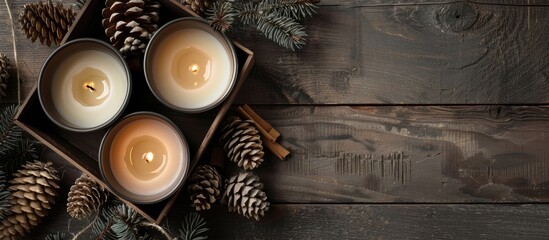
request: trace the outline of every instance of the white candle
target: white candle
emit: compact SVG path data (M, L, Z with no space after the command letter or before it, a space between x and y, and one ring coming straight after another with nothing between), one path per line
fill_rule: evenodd
M139 117L139 115L134 115L131 120L123 121L118 124L124 124L114 133L115 135L110 145L109 160L110 171L119 185L133 195L142 197L147 200L149 196L162 195L153 198L160 198L170 193L173 188L179 184L187 169L189 159L186 142L179 136L177 131L171 125L166 122L156 118L146 117Z
M218 33L189 25L185 25L184 20L179 23L175 23L169 28L160 30L160 32L165 31L170 33L156 33L162 36L154 39L150 59L145 61L152 64L150 68L149 83L158 96L170 105L186 110L193 110L207 108L217 103L226 96L232 87L236 70L234 56L227 43L223 44L220 39L213 35Z
M52 79L51 92L51 97L55 108L61 117L72 126L79 128L93 128L105 123L112 119L120 110L123 107L129 86L124 66L115 58L104 51L90 49L76 52L70 55L58 65Z

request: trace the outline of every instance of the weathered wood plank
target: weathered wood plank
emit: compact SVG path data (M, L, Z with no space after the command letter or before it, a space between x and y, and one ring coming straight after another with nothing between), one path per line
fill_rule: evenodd
M274 204L264 218L259 222L248 220L233 213L228 213L225 206L216 206L211 210L201 213L205 218L210 229L208 239L496 239L549 239L548 217L549 205L503 205L499 204L481 205L476 204L446 205L431 205L427 204L413 205L370 205L362 204L352 205L330 204ZM67 231L67 222L56 221L62 217L67 217L63 212L49 217L52 221L46 221L41 228L34 232L29 239L42 239L48 232ZM184 216L191 209L186 205L177 204L169 216L169 227L176 233L180 226ZM74 232L84 227L87 221L71 221L70 230ZM88 239L89 235L84 234L81 239Z
M549 28L545 25L549 20L548 8L540 6L508 6L459 2L448 4L368 7L368 1L348 1L336 5L322 6L317 17L305 23L309 34L308 44L303 50L295 53L284 49L264 39L256 31L233 34L253 50L257 57L255 71L247 82L238 101L242 103L271 104L451 104L503 104L548 103L549 97L546 93L549 89L549 53L545 39L549 39ZM519 5L528 1L511 1ZM510 1L492 1L496 3L505 3Z
M37 42L33 43L27 38L20 28L18 19L23 10L23 5L36 1L30 0L19 0L15 1L8 1L13 17L16 40L16 46L18 58L21 84L21 102L25 98L35 85L43 63L47 57L56 47L54 46L48 47ZM9 89L9 97L8 101L13 102L17 102L17 85L13 45L12 32L9 16L4 1L0 1L0 27L0 52L7 54L12 62L12 76ZM70 6L73 1L65 5Z
M271 211L259 223L252 220L243 220L242 217L226 213L219 213L218 209L206 213L206 218L212 229L210 233L211 239L517 239L545 239L549 237L549 230L545 227L549 222L547 215L549 206L542 205L396 205L272 205ZM181 215L174 215L169 219L173 222L181 222Z
M392 202L531 202L549 201L549 106L449 106L445 107L425 106L376 106L372 107L362 106L296 106L290 107L252 106L257 112L274 126L281 134L281 144L288 148L292 154L282 163L269 153L266 160L256 171L262 179L273 202L295 203ZM227 163L228 167L234 167L233 163ZM227 168L226 173L230 173L233 169Z

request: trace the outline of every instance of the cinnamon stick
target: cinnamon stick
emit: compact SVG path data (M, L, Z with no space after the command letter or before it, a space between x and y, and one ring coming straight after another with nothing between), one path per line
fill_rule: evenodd
M264 139L262 139L265 145L277 158L281 160L285 160L285 159L290 153L288 150L281 145L275 142Z
M270 141L274 142L278 139L275 138L260 125L262 124L259 124L259 119L254 118L254 116L250 114L241 107L237 107L237 111L245 118L252 121L254 125L260 132L263 137ZM264 121L266 120L260 119Z
M270 125L267 121L262 118L256 113L247 105L237 107L237 110L243 117L252 121L254 125L260 132L262 141L264 144L275 156L281 160L285 160L285 158L291 153L285 148L276 142L276 141L280 135L280 133ZM270 130L268 132L266 128Z
M273 136L276 141L280 136L281 134L268 122L262 118L256 113L246 104L242 106L243 110L245 111L249 114L255 119L257 119L259 124L272 136Z

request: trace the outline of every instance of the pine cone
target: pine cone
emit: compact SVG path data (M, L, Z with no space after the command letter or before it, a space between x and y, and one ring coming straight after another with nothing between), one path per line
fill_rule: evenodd
M206 12L212 5L213 4L213 0L182 0L183 5L188 6L195 12L203 17Z
M0 97L4 97L6 96L7 84L10 77L10 64L9 59L6 54L0 53Z
M74 185L72 185L68 194L67 211L71 217L79 219L85 218L89 216L94 212L98 210L100 206L106 202L108 197L108 193L105 188L100 185L92 179L86 174L82 174L75 182Z
M223 195L222 202L228 204L229 212L235 212L248 218L252 218L259 220L269 209L270 203L266 201L267 199L266 193L262 191L263 187L263 184L259 182L259 178L251 172L240 172L229 179L226 183L226 189Z
M245 170L249 170L257 168L263 161L263 157L264 155L262 142L260 138L259 132L253 124L251 120L242 120L238 117L232 116L225 121L225 126L222 130L222 135L221 140L223 149L226 153L228 158L233 162L237 163L237 165Z
M206 210L211 208L211 204L215 202L219 198L221 194L221 177L217 170L213 167L208 165L200 165L194 172L190 178L190 180L188 189L192 203L196 210L197 211Z
M102 24L105 29L105 33L114 47L118 49L122 53L128 55L138 55L143 53L150 38L157 29L157 23L159 19L159 11L160 5L157 1L141 0L106 0L106 6L102 12L103 19Z
M14 178L8 182L10 183L9 189L12 195L10 211L13 213L0 223L0 239L17 239L22 237L31 231L32 227L38 225L41 219L46 216L54 203L54 199L58 194L59 184L58 186L59 177L51 162L45 163L35 161L32 163L28 163L22 166L22 169L14 173Z
M21 13L19 20L23 31L24 31L28 39L31 39L34 43L38 38L42 44L49 46L53 43L55 45L59 45L73 22L75 18L75 14L71 8L65 8L61 2L57 2L55 6L51 0L47 0L46 2L40 2L25 4L23 13Z

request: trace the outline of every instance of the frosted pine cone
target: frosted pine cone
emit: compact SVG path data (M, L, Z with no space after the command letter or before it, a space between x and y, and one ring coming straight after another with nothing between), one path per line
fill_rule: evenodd
M230 212L235 212L248 218L253 218L258 221L269 209L270 203L266 201L267 197L263 190L263 184L259 182L259 178L251 172L242 172L235 175L228 180L226 184L226 189L223 195L222 202L227 204Z
M222 131L222 135L221 140L223 148L229 159L245 170L251 170L256 168L264 161L263 157L264 155L262 141L259 132L250 120L243 120L235 116L231 116L226 119L225 125Z
M82 219L87 217L98 210L100 206L106 202L108 197L108 193L105 188L100 185L92 179L86 174L82 174L75 182L71 187L68 194L67 207L67 211L72 218Z
M213 167L208 165L200 165L194 172L190 179L188 190L189 192L193 207L198 211L210 209L211 208L211 204L216 202L221 195L221 187L222 183L221 177L217 170Z
M143 0L106 0L105 7L102 12L103 18L102 24L105 29L105 33L114 47L118 49L122 53L128 55L138 55L144 52L147 44L152 35L157 29L157 25L159 18L159 13L160 5L157 1Z

